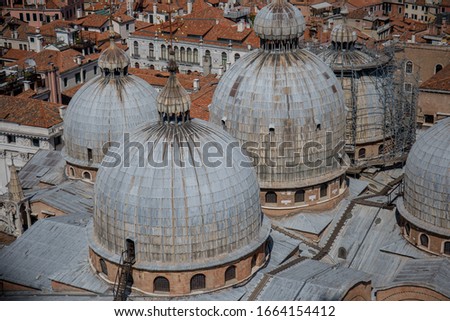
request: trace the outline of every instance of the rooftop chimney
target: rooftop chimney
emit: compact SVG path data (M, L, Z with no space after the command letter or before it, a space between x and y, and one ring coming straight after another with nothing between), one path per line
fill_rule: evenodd
M192 0L188 0L187 5L187 14L191 14L192 13L193 5Z
M237 31L239 32L243 32L245 28L245 25L243 20L240 20L237 25Z
M193 87L194 91L198 91L200 88L200 80L198 79L194 79L193 82Z
M30 85L30 81L25 80L24 82L23 80L24 90L25 91L29 90L31 89Z
M83 13L82 8L77 8L76 13L76 18L79 19L83 17Z

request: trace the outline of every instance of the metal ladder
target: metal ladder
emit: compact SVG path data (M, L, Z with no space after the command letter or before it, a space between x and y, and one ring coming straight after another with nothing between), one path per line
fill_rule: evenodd
M121 257L118 270L116 276L114 288L113 292L114 296L114 301L126 301L128 296L131 291L132 279L132 267L135 262L133 257L132 259L127 255L128 251L123 251Z

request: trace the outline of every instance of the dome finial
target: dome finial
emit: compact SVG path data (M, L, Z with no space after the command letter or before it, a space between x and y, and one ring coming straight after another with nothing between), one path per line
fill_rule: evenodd
M171 48L169 55L168 70L170 73L169 78L165 86L158 96L157 99L157 106L161 121L172 124L182 124L188 122L190 119L190 109L191 101L188 93L181 85L176 75L178 68L174 55L174 51Z

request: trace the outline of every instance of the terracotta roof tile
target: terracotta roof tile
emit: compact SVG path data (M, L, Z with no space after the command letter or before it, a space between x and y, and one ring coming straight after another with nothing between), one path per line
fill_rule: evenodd
M15 96L17 98L32 98L36 93L33 89L29 89L25 91L24 91L21 93Z
M209 120L209 105L211 104L216 87L217 87L218 81L216 78L215 80L203 86L201 86L200 90L196 92L191 95L191 103L192 101L191 109L191 113L190 113L193 118L199 118L205 120Z
M60 73L70 70L79 66L76 62L76 56L82 56L82 64L98 59L99 54L95 54L91 55L83 56L77 51L72 49L62 51L50 50L44 50L38 53L32 53L32 55L25 59L20 59L17 63L20 67L24 69L29 67L27 59L33 59L36 64L36 71L44 71L49 70L51 62L52 63L59 68Z
M12 26L16 26L14 27L17 28L18 39L23 40L27 40L27 33L29 30L28 24L16 18L9 18L5 20L5 22L0 26L0 30L4 38L12 38L13 31L12 30Z
M8 50L1 58L9 60L13 60L16 61L21 59L25 59L29 57L35 53L33 52L32 52L24 50L12 49L8 49Z
M29 98L21 98L9 96L0 96L0 121L15 123L22 125L45 128L49 128L61 123L62 119L60 117L59 109L62 105Z
M450 93L450 64L423 83L420 87L420 89L427 89L436 90L449 91Z
M88 27L99 28L103 26L108 23L108 21L109 17L107 15L91 14L79 19L74 23L84 26L82 27Z
M117 22L122 23L130 22L135 20L136 19L132 17L123 13L118 12L113 15L113 19Z

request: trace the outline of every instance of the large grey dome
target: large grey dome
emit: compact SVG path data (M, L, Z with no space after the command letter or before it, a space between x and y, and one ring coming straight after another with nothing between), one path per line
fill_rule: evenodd
M298 38L302 36L305 30L306 26L304 18L300 10L285 0L273 0L270 4L261 9L256 16L254 24L254 31L261 39L272 40L284 40Z
M445 235L450 235L450 126L450 117L440 121L419 137L413 146L408 157L405 168L404 187L404 195L402 205L408 211L401 211L405 218L419 227Z
M237 61L223 76L215 92L210 110L210 121L217 124L223 123L230 134L243 142L255 142L259 145L256 151L259 158L259 164L256 168L261 188L270 188L301 187L320 183L335 178L346 170L337 162L332 159L338 155L326 151L327 147L326 133L332 133L328 146L337 146L344 138L346 114L343 93L341 87L332 71L315 55L305 50L299 50L276 53L265 50L256 50ZM309 160L322 160L320 165L305 165L306 159L302 159L302 146L309 141L318 142L323 148L310 150ZM278 144L285 143L293 143L283 152L275 152L269 157L265 147L269 140ZM301 162L300 166L288 166L289 162ZM275 167L270 165L271 159L278 163Z
M128 75L119 78L98 76L87 83L76 93L70 102L64 117L64 137L65 143L64 156L68 162L81 166L98 167L102 160L104 155L103 147L105 143L112 141L122 142L124 133L129 132L137 126L145 122L158 120L158 115L156 107L156 90L143 80L135 76ZM92 149L92 161L88 157L87 148Z
M259 197L259 188L253 168L242 166L250 160L238 152L226 153L228 147L236 142L227 133L211 124L200 120L194 120L178 125L172 125L162 122L140 126L132 137L132 141L144 143L151 142L156 143L149 149L152 161L163 165L148 164L146 157L141 160L146 162L140 167L138 148L130 151L130 166L100 167L95 188L95 206L92 247L97 252L104 257L117 259L123 250L126 238L134 239L136 246L136 267L151 270L173 270L194 269L233 261L253 251L263 244L269 234L269 226L266 221L263 225ZM224 154L229 156L228 162L224 162L220 165L205 165L203 157L204 145L210 145L211 151L221 150L215 160L227 160ZM106 155L104 162L112 160ZM194 143L199 143L198 147L194 147ZM123 149L119 152L123 156Z

